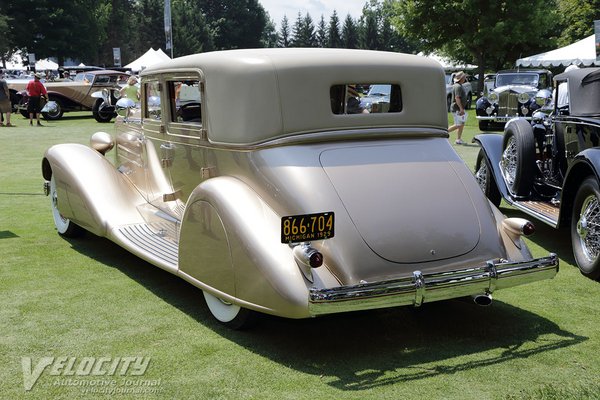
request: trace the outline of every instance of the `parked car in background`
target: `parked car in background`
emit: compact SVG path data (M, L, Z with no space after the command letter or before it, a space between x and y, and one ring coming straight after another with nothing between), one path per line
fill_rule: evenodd
M600 68L583 68L556 75L556 99L564 94L568 95L568 104L560 108L554 104L553 114L548 115L540 111L534 113L531 121L524 118L511 119L506 125L503 135L479 135L474 139L482 145L476 167L476 176L480 185L492 203L498 205L502 197L510 204L539 220L555 228L569 227L573 250L577 264L584 275L594 279L600 278Z
M360 103L362 107L370 112L383 112L377 110L385 110L386 113L389 109L390 103L391 86L383 84L373 84L375 85L370 85L369 89L365 95L360 98Z
M522 117L530 120L534 112L539 109L550 105L552 84L552 75L550 71L544 70L503 70L496 74L493 89L476 101L476 112L480 130L484 131L491 130L502 130L506 122L515 117Z
M445 73L446 92L446 96L447 110L451 112L451 105L453 100L452 97L452 90L454 82L453 80L456 73ZM463 87L467 94L467 100L466 109L470 109L472 105L472 98L474 91L473 92L471 81L467 80L463 85Z
M48 92L48 99L57 105L49 112L41 112L45 120L59 120L65 112L80 111L92 111L96 119L105 122L117 115L113 113L106 113L102 114L97 111L103 100L92 96L93 93L104 89L117 88L121 87L127 79L126 73L112 70L91 70L93 71L78 72L72 80L58 80L54 82L44 82ZM28 79L22 79L8 82L11 98L17 110L28 119L27 107L28 97L26 90Z
M427 58L397 53L339 49L284 48L222 51L180 57L142 71L140 119L125 111L115 124L115 137L100 131L91 136L91 146L63 143L47 149L42 161L42 174L51 202L55 225L60 235L73 236L85 230L109 239L151 263L182 278L203 291L210 312L219 321L233 328L245 327L259 312L296 319L366 309L400 306L471 296L479 305L490 305L492 291L554 277L559 267L556 255L533 259L522 237L533 232L533 225L525 219L504 217L486 198L468 168L449 143L441 65ZM348 101L358 87L385 85L390 98L387 107L372 107L370 113L349 114ZM135 102L123 97L116 106L130 108Z

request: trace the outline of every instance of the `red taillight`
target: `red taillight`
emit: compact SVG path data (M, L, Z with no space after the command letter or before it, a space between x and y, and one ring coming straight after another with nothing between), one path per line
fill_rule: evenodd
M522 229L523 235L528 236L533 235L531 234L535 233L535 228L534 224L528 221L528 222L523 225Z
M309 264L311 268L317 268L323 265L323 256L320 252L316 251L310 255L309 260Z

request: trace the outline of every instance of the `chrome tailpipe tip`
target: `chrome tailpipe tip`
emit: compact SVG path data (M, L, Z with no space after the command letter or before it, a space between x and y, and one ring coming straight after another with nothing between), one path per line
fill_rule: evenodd
M472 296L474 303L480 306L489 306L493 303L493 299L491 294L487 294L483 293L485 294L480 294Z

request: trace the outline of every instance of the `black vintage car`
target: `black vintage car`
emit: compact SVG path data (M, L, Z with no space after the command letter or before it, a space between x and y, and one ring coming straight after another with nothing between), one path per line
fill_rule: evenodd
M555 103L551 113L547 115L541 112L534 113L531 121L524 118L511 119L506 125L503 135L478 135L474 139L482 145L476 164L476 178L491 202L498 206L502 197L510 204L530 215L556 228L569 227L575 259L582 273L592 279L600 280L600 72L600 68L583 68L563 73L555 77Z
M549 105L551 97L552 73L546 70L504 70L497 73L493 89L476 101L476 117L479 123L479 127L481 131L496 130L502 130L506 122L511 119L517 117L531 118L534 112L541 108Z

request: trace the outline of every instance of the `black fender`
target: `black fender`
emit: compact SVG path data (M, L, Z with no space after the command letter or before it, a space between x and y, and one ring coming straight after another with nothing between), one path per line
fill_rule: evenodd
M507 201L512 204L513 202L501 172L500 165L503 149L503 142L504 134L481 134L474 137L474 141L478 143L483 151L484 155L488 160L499 191L502 197Z
M111 238L111 228L122 225L142 223L143 219L135 206L145 203L143 198L126 178L115 168L113 164L97 151L87 146L80 144L59 144L51 147L45 152L42 162L42 177L48 182L53 174L57 185L59 201L58 207L61 214L83 228L99 236Z
M600 148L589 148L577 154L573 162L568 169L565 177L561 194L561 201L558 227L563 226L568 226L571 216L571 212L576 194L581 184L586 177L591 176L595 176L596 180L600 182Z

